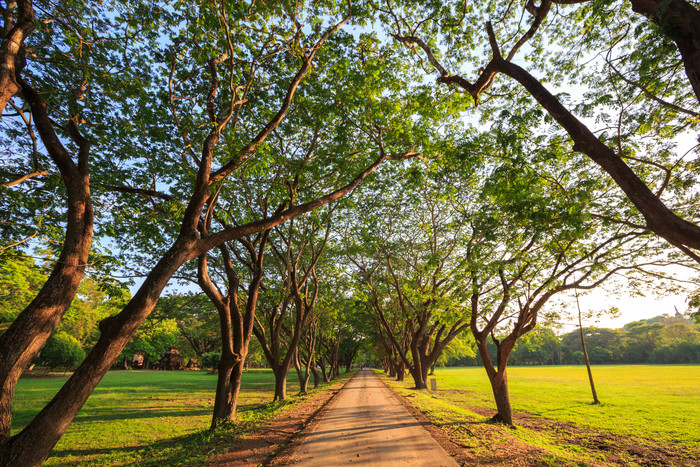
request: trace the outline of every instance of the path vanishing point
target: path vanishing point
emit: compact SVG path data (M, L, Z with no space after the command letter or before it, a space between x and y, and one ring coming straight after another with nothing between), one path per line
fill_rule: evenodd
M422 425L412 416L404 406L371 370L360 370L334 398L292 449L290 463L295 466L324 467L343 465L384 466L459 466Z

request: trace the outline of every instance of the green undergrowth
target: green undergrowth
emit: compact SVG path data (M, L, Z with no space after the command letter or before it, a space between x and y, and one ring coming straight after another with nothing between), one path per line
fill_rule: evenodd
M436 369L437 392L414 391L411 377L400 383L383 375L383 379L435 423L441 426L478 455L491 451L494 445L514 438L538 451L537 461L557 465L595 464L605 461L599 446L609 442L618 445L609 449L625 462L625 451L619 450L619 440L631 440L639 446L652 449L671 447L680 458L700 450L700 365L623 365L593 367L593 373L601 405L593 405L585 367L571 366L515 367L509 369L509 386L517 430L486 424L487 416L495 414L495 404L484 368L454 368ZM585 446L598 446L592 451ZM634 459L629 459L630 465L635 465Z
M317 391L329 390L331 386L323 385L306 396L297 396L296 376L291 372L288 381L288 400L272 404L274 392L274 376L270 370L250 370L244 373L238 409L239 422L221 428L212 433L208 429L211 419L217 376L205 371L156 372L152 371L112 371L104 377L53 451L45 465L198 465L217 453L226 451L233 441L261 428L286 411L291 410ZM19 431L50 399L65 381L64 377L19 379L15 395L13 413L13 432Z

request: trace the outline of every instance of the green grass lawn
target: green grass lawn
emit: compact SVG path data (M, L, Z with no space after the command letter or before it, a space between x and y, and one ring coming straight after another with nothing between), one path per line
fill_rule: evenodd
M516 413L525 413L617 435L636 438L643 445L666 444L690 453L700 451L700 365L621 365L617 366L595 366L591 368L601 405L593 405L585 366L559 366L513 367L508 370L511 402ZM467 420L474 417L473 409L492 409L489 413L496 414L490 384L482 367L436 369L438 391L432 395L410 390L413 382L408 375L404 383L390 383L403 394L411 396L411 401L431 418L442 423L449 423L450 418ZM550 443L549 448L555 445L557 440L543 440L528 430L516 430L517 436L538 443Z
M274 376L270 370L251 370L244 373L239 405L239 418L243 423L212 435L208 431L214 399L217 375L204 371L181 371L165 372L143 371L111 371L104 377L53 451L46 465L84 464L89 465L170 465L197 462L205 459L210 450L207 445L228 436L239 434L274 416L286 404L270 404L274 394ZM51 378L23 378L19 380L15 394L13 409L13 432L19 431L50 399L65 381L64 377ZM293 370L288 380L288 398L294 401L298 386Z
M700 365L639 365L611 366L592 367L595 385L601 405L591 405L592 397L585 367L577 366L513 367L508 370L511 402L515 411L610 431L620 434L627 434L700 448ZM483 368L445 368L435 372L440 389L446 389L445 399L458 404L469 402L476 406L495 408L490 386Z

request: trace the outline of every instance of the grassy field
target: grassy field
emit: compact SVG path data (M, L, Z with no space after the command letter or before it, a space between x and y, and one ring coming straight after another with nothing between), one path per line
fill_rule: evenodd
M585 367L581 366L514 367L509 369L509 386L516 424L533 425L532 419L548 419L551 427L569 424L585 428L587 433L599 432L623 439L633 439L638 446L655 446L657 451L666 447L693 456L700 451L700 365L633 365L627 366L593 366L594 379L601 405L593 405ZM409 397L412 403L438 423L447 424L455 421L473 423L495 413L495 406L490 386L484 368L438 368L435 375L439 390L431 395L411 390L412 381L409 376L404 383L389 382L402 394ZM556 435L548 437L545 429L539 432L526 429L514 430L518 438L548 450L561 451ZM571 446L572 451L581 451L575 446Z
M177 465L200 462L212 453L211 444L221 443L227 437L240 435L259 426L285 410L293 401L301 399L293 395L299 390L295 375L292 371L288 380L288 403L271 404L274 393L274 376L270 370L250 370L244 374L239 406L239 418L243 423L212 435L208 431L215 394L216 375L203 371L158 372L148 371L112 371L106 375L53 451L46 465ZM13 413L13 433L29 422L65 381L64 377L50 378L23 378L19 380L15 394Z

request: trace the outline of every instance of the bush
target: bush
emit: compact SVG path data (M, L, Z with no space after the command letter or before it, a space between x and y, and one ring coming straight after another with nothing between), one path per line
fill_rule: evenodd
M218 368L221 356L219 352L210 352L202 355L202 367L214 370Z
M85 353L77 339L63 332L59 332L51 335L42 350L38 358L38 363L52 369L60 367L68 368L77 366L82 362L85 357Z
M653 363L668 364L700 363L700 344L689 342L682 342L669 345L666 345L654 350L650 355L650 359Z

